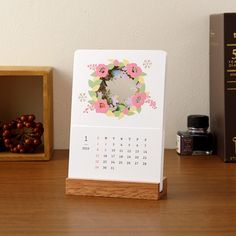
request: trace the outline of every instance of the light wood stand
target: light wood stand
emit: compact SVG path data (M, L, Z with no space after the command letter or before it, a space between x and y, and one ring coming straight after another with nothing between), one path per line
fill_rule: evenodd
M128 198L158 200L167 196L167 180L166 176L163 180L163 189L160 193L160 184L144 183L125 182L113 181L99 181L93 180L71 179L66 179L66 194L70 195L93 196L109 197Z
M42 147L35 153L21 153L0 152L0 161L25 161L48 160L52 157L53 151L53 71L51 67L7 66L1 66L0 69L0 121L15 119L17 116L25 114L36 114L36 120L42 122L44 126L43 143Z

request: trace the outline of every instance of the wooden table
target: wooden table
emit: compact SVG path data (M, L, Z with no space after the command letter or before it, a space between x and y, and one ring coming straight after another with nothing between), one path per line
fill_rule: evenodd
M206 235L223 236L236 235L236 164L225 164L216 157L179 157L174 150L165 150L165 174L168 178L168 195L167 199L156 201L86 197L70 196L65 196L65 179L67 175L68 157L68 151L55 151L53 160L46 162L0 162L0 236L17 235L31 236L44 235L95 236L99 235L104 236L122 235L149 236L153 235L176 236L202 236Z

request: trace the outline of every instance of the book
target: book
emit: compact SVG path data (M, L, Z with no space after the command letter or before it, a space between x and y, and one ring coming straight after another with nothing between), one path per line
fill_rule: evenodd
M211 131L215 133L216 137L216 145L217 155L222 158L226 162L236 162L236 13L224 13L222 14L215 14L210 16L210 115Z

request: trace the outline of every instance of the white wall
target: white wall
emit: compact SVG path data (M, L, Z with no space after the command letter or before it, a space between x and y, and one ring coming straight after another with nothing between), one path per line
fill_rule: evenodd
M209 47L208 40L209 14L236 11L236 0L230 0L118 0L4 0L0 0L0 65L46 65L55 67L54 80L54 88L55 148L68 148L69 138L70 109L72 74L73 53L75 49L84 48L107 49L165 49L168 53L166 100L167 109L166 120L166 147L171 148L175 147L175 134L178 129L186 129L186 115L196 113L209 114L209 102L208 51Z

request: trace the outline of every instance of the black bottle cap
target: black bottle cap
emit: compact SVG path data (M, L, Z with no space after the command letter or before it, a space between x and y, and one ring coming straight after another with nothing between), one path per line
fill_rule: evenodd
M187 124L188 128L206 128L206 130L209 126L209 117L205 115L189 115L187 118Z

